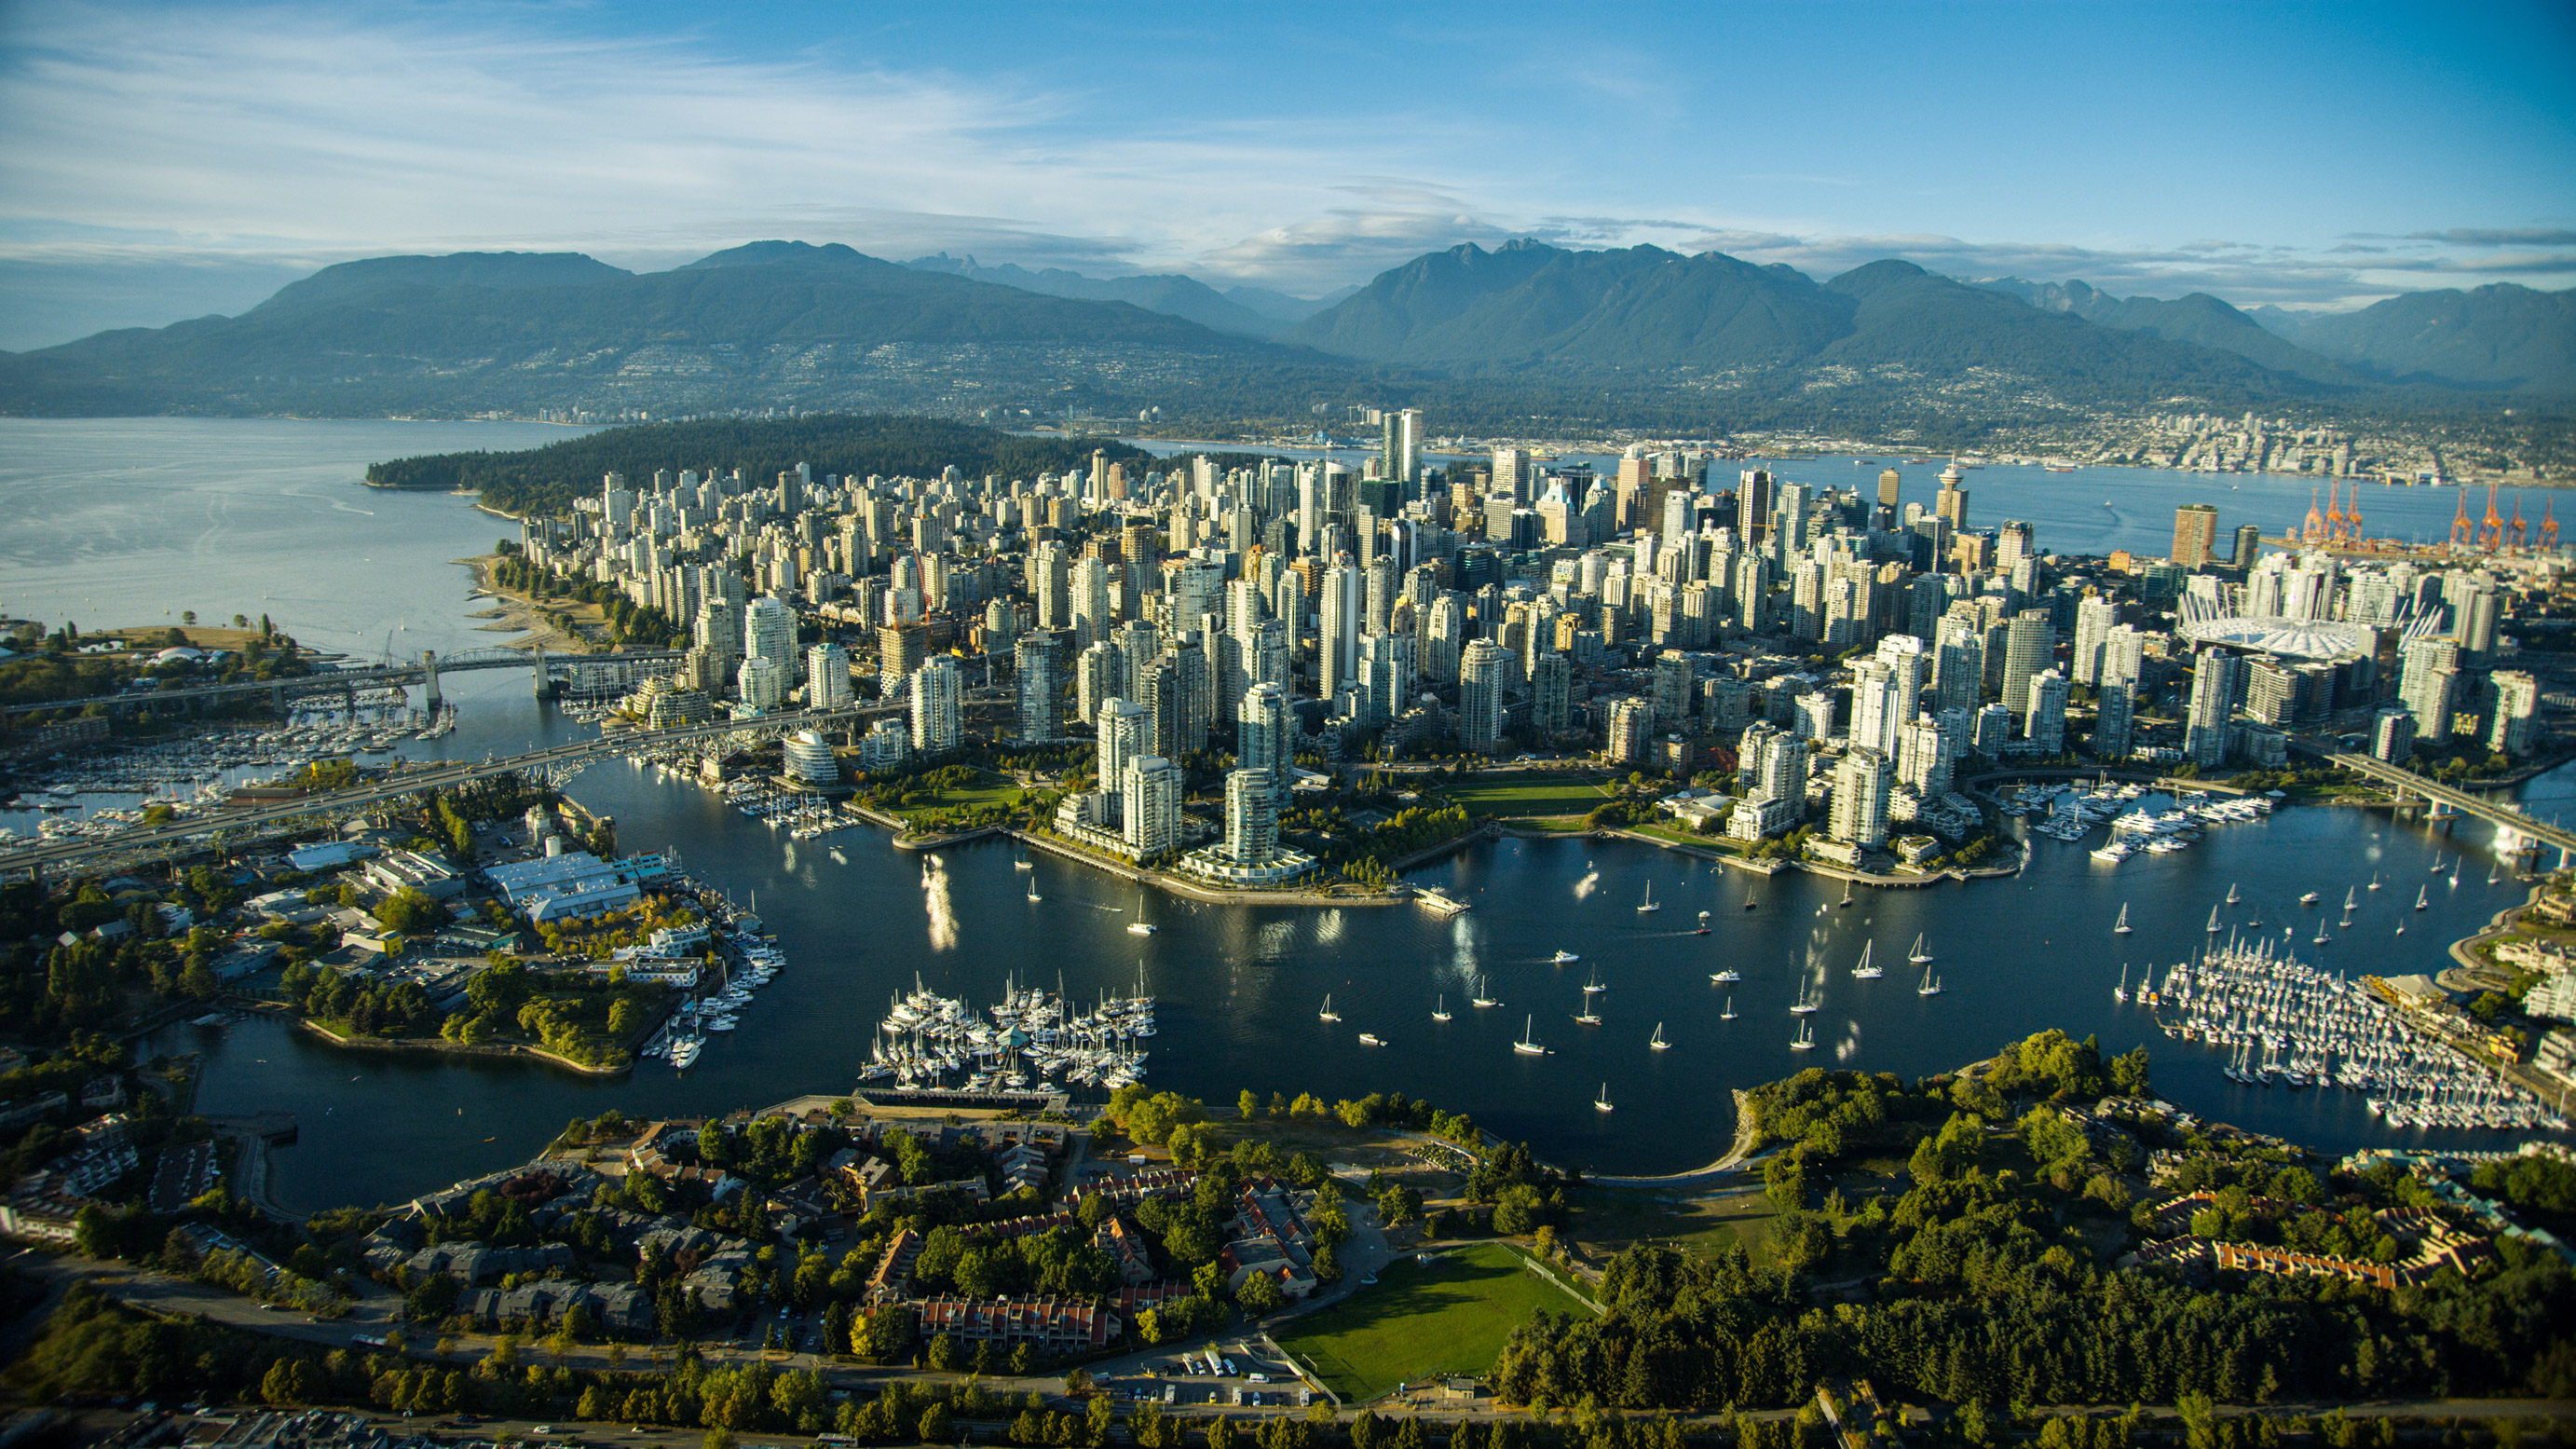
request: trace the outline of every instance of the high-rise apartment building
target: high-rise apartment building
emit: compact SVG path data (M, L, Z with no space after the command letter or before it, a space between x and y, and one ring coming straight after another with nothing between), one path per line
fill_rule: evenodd
M2214 505L2187 504L2177 506L2171 556L2172 562L2180 568L2197 569L2207 566L2213 560L2218 534L2218 511Z
M1180 767L1169 759L1151 754L1129 761L1123 779L1122 836L1129 855L1142 862L1173 852L1183 843L1182 821L1183 777Z
M1461 658L1459 733L1462 746L1472 753L1495 754L1504 735L1504 686L1515 661L1513 656L1489 639L1472 640Z
M954 656L940 655L928 659L912 677L910 709L913 748L917 754L936 756L955 750L963 744L962 704L963 680Z
M1283 803L1289 798L1294 779L1294 720L1285 688L1277 682L1264 682L1251 685L1239 704L1236 753L1240 770L1259 771L1270 780L1274 802Z
M855 701L848 652L838 643L822 642L809 647L806 652L806 704L811 709L845 709Z
M1884 847L1887 837L1888 799L1893 773L1890 756L1882 751L1864 746L1849 748L1836 768L1828 831L1832 838L1869 851Z
M1062 689L1059 636L1041 630L1021 638L1013 648L1017 690L1018 738L1025 744L1050 743L1062 738Z

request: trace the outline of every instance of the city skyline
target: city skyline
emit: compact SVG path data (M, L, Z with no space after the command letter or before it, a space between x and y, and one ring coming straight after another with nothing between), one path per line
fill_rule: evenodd
M2576 144L2576 26L2550 6L2489 6L2433 18L2395 10L1805 8L1624 11L1618 28L1515 8L1211 20L1143 7L985 27L794 6L715 16L654 5L608 10L483 6L20 9L0 26L0 125L8 136L0 273L11 348L247 306L319 264L394 251L577 250L646 270L766 236L842 242L896 260L936 251L1105 276L1165 270L1316 297L1434 248L1528 236L1575 248L1646 244L1794 265L1819 276L1886 255L1957 275L2088 281L2120 295L2208 291L2241 305L2346 306L2402 291L2510 280L2550 288L2576 269L2576 205L2565 179Z

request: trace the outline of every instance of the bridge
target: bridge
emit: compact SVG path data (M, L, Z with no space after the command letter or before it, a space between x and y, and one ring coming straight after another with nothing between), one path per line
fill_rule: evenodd
M477 762L433 764L361 786L246 809L215 812L183 818L163 825L132 828L109 836L52 840L0 853L0 881L24 874L38 879L48 870L73 870L98 861L181 846L193 840L328 815L345 818L375 804L504 774L586 764L600 757L695 740L737 735L755 737L800 729L834 727L879 715L905 713L908 703L874 703L838 710L761 716L658 730L635 730Z
M2576 832L2525 814L2518 805L2483 794L2446 785L2364 753L2339 751L2323 741L2301 740L2302 748L2337 766L2385 783L2401 796L2415 796L2477 817L2559 851L2559 866L2564 869L2576 855Z
M330 693L352 696L366 689L424 687L426 703L435 708L440 699L439 679L447 673L499 669L531 671L538 697L551 698L564 685L616 688L632 685L642 673L667 670L686 656L676 650L635 650L573 655L492 647L443 658L426 649L419 660L349 669L322 670L308 675L259 681L142 690L0 707L0 715L16 715L103 705L110 713L123 709L194 709L229 700L263 698L281 712L289 698Z

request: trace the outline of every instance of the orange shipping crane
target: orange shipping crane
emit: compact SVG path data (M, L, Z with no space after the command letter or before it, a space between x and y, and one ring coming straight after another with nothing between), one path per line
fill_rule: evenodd
M2550 500L2545 505L2544 519L2540 526L2540 544L2543 550L2554 552L2558 545L2558 528L2554 519L2554 500Z
M2466 509L2466 495L2464 489L2459 495L2458 504L2450 534L2450 544L2457 546L2467 546L2474 542L2474 528Z
M2521 552L2524 546L2526 537L2526 526L2520 511L2519 493L2514 504L2513 516L2509 525L2509 535L2511 550L2517 553Z
M2479 545L2484 551L2495 552L2501 548L2504 535L2504 523L2497 510L2497 485L2491 482L2489 486L2486 512L2479 539Z

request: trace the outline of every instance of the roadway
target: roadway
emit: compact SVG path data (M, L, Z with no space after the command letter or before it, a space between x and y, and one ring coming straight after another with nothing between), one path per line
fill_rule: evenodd
M190 816L159 826L134 828L104 838L73 837L0 853L0 879L18 872L72 867L89 860L171 845L222 832L252 829L324 813L346 816L373 804L508 773L583 762L602 756L746 731L768 732L835 725L906 709L907 705L873 703L840 710L770 716L748 721L733 720L654 731L630 731L477 762L437 763L401 771L384 781L270 805Z
M0 714L24 714L85 707L94 703L110 707L153 706L242 697L270 697L423 682L428 672L420 662L414 661L255 681L133 691L0 707ZM512 650L478 650L435 662L438 674L492 669L549 670L559 666L668 663L685 657L681 651L653 650L588 654L557 654Z

